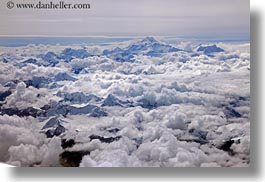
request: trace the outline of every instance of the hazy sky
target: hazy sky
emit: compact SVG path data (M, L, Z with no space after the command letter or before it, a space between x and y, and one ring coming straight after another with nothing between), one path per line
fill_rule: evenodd
M0 5L0 36L17 35L26 35L67 36L90 36L95 35L118 36L133 36L137 35L144 36L149 35L206 38L225 39L249 39L250 31L250 13L249 0L154 0L64 0L64 2L75 3L91 3L91 9L87 10L58 10L6 9L6 3L10 0L1 0ZM39 0L13 0L13 2L21 3L26 2L39 2ZM44 3L50 2L50 0L40 0ZM53 2L58 2L61 0L53 0Z

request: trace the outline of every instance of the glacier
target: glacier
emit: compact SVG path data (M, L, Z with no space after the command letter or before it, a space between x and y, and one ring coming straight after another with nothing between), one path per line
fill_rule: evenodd
M250 161L250 44L241 42L198 42L189 40L180 42L168 42L158 37L145 37L104 44L75 45L56 45L42 44L7 47L0 46L0 161L10 165L24 167L141 167L249 167Z

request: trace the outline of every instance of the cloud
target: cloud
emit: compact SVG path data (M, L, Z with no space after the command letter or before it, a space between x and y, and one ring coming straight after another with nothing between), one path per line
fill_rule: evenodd
M92 54L87 58L60 59L58 64L44 66L37 64L46 61L40 56L52 50L59 57L64 49L69 48L76 50L93 50L95 46L62 46L34 45L22 47L1 48L0 60L7 59L1 62L1 93L9 89L11 93L1 104L0 125L0 161L19 166L63 166L61 153L66 152L78 154L80 159L74 162L77 166L84 167L127 167L131 166L136 167L158 166L163 167L202 167L211 166L216 167L249 166L250 138L250 91L249 87L250 65L249 44L242 44L220 43L215 45L224 48L223 52L207 54L197 51L198 42L181 44L184 50L174 49L172 53L163 43L149 38L148 45L142 46L143 40L135 40L117 49L118 43L100 47L96 56ZM56 137L47 138L42 129L51 116L58 118L65 129L64 133ZM45 114L21 116L18 112L31 107L41 111ZM93 112L104 111L104 116L92 117L85 112L72 112L86 107L90 108ZM39 89L33 84L27 85L28 81L36 77L42 77L50 80L44 84L44 79L40 79L43 84ZM77 78L73 80L56 80L55 76L59 73L63 73ZM38 62L28 63L21 66L21 62L27 60L30 56ZM122 56L122 52L127 52L123 63L116 56ZM102 55L106 49L114 54ZM61 148L61 141L67 143L65 149ZM55 113L56 109L60 110L56 115L52 116L46 113ZM134 55L134 59L127 59L126 55ZM14 109L11 114L4 109ZM178 48L178 43L169 46ZM87 107L89 103L98 107ZM96 98L89 101L88 97ZM146 54L152 50L152 54Z

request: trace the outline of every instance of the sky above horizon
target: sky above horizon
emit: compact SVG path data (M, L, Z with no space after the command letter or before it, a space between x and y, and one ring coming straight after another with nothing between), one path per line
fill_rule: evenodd
M220 1L206 0L133 0L88 0L64 0L65 3L90 3L92 9L70 10L55 10L9 9L5 7L8 0L0 1L0 36L100 36L170 36L192 38L234 39L239 40L249 40L250 34L250 11L249 0L224 0ZM34 0L12 0L16 3L37 3L40 1ZM42 3L49 3L51 0L41 0ZM60 2L56 0L52 2Z

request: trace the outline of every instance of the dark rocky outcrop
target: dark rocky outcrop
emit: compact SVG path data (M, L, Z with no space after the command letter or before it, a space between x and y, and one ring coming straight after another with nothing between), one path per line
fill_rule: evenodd
M85 94L81 92L77 92L69 93L58 92L56 95L60 97L63 97L64 99L64 101L66 101L70 102L74 104L78 104L87 103L93 101L97 102L101 100L102 99L93 94L85 95Z
M220 149L229 152L227 151L231 151L230 147L231 147L234 142L234 140L227 140L229 141L225 141L219 148Z
M54 129L50 129L45 132L45 133L47 137L47 138L51 138L55 136L59 136L67 130L63 127L65 126L60 125L58 126Z
M48 87L48 83L49 84L53 81L49 78L45 77L40 77L34 76L32 79L24 81L24 83L25 83L27 87L31 86L35 88L43 88Z
M0 101L4 101L6 98L7 97L13 93L9 90L8 90L4 92L0 92Z
M56 116L61 115L65 116L69 114L72 115L88 114L89 116L94 117L102 117L107 116L107 113L100 108L100 107L93 105L91 105L89 104L83 107L77 107L66 105L60 103L50 108L45 112L44 116Z
M89 136L89 137L91 141L97 139L101 142L104 143L111 143L115 141L118 141L121 137L122 136L110 137L106 138L101 136L96 135L93 135Z
M209 143L209 141L207 139L207 133L206 131L202 131L197 129L192 128L194 129L190 129L188 132L189 135L191 135L191 137L187 137L187 138L184 136L183 136L179 138L178 139L178 140L183 141L189 142L193 142L201 144L201 145Z
M5 114L10 116L15 115L20 116L18 117L23 117L30 116L35 117L35 118L43 114L43 111L42 110L31 107L25 109L9 108L1 108L0 111L0 115L4 115Z
M58 118L59 117L54 116L56 117L52 117L49 119L48 120L44 126L43 126L42 130L49 128L55 128L59 126L60 125L62 125L62 123L66 122L64 121L63 120Z
M123 101L118 98L115 96L111 94L108 95L108 96L104 101L102 105L103 106L126 106L128 107L133 106L131 105L133 104L128 101Z
M90 153L90 151L64 151L64 152L60 154L60 164L64 167L79 167L80 163L82 160L83 156L91 154Z
M64 149L73 147L76 143L74 139L67 139L69 140L65 139L62 139L61 143L61 147Z
M238 118L243 116L233 108L231 107L225 107L224 112L225 116L228 118Z
M217 45L213 45L205 46L202 45L198 47L197 51L202 52L205 54L209 54L221 52L224 52L224 49L221 48L216 46Z

